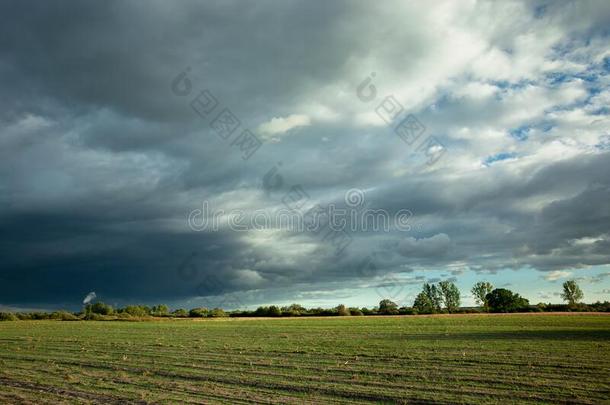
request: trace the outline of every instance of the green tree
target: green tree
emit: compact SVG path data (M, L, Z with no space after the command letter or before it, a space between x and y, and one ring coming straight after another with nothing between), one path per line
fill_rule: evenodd
M379 312L380 314L389 315L395 315L399 313L398 309L398 305L394 302L388 299L384 299L380 301L379 306Z
M280 317L282 314L280 308L274 305L270 305L268 309L268 315L266 316L276 317Z
M488 303L486 299L487 294L489 294L493 289L493 285L488 282L477 282L472 288L471 292L475 299L476 305L483 306L487 311L488 307Z
M460 292L457 286L453 282L447 281L441 281L439 284L439 288L442 299L445 307L449 313L455 312L459 309L460 305Z
M495 289L486 295L486 299L492 312L515 312L525 308L529 305L528 300L523 298L519 295L509 290L500 288L501 289Z
M413 307L418 313L423 314L427 314L435 312L434 305L430 298L426 293L422 291L416 297L414 302Z
M160 304L156 306L153 306L151 311L152 315L157 316L166 316L169 314L169 310L168 306L163 304Z
M423 286L423 292L429 299L431 303L433 308L433 312L440 312L442 305L442 295L439 288L435 284L431 284L425 283Z
M338 306L337 305L336 310L338 315L341 316L350 316L351 314L349 310L345 305L342 304Z
M255 310L254 315L260 317L265 317L269 315L269 308L265 306L260 306Z
M575 280L569 280L563 283L563 292L561 296L564 301L567 301L570 306L573 306L583 299L584 295L582 291L578 285Z

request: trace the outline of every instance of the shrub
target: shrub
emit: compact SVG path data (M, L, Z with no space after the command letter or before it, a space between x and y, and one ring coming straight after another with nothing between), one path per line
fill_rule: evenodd
M223 309L219 308L214 308L209 312L207 316L210 317L214 318L217 317L227 317L228 315Z
M209 312L207 308L194 308L189 311L189 317L205 317L207 316Z
M361 310L364 315L372 315L376 314L372 310L365 307L362 307Z
M50 319L50 314L49 314L42 312L33 312L28 315L30 315L30 319L35 320L45 320Z
M466 314L481 313L487 309L483 308L460 308L459 310L455 311L455 313Z
M188 317L189 315L189 313L184 309L175 309L171 314L172 316L177 317Z
M131 305L124 308L122 308L119 312L129 313L128 314L134 317L144 317L150 315L150 310L148 307L139 305Z
M86 315L85 319L88 320L99 321L106 320L105 316L95 313L91 313L87 315Z
M399 311L400 314L403 315L417 315L418 313L414 308L408 307L401 307Z
M10 312L0 312L0 321L15 321L20 319L14 314Z
M91 313L102 315L110 315L114 312L113 307L109 305L102 302L96 302L96 303L88 305L87 307L87 311Z
M170 315L169 314L169 309L166 305L162 304L158 304L160 305L153 306L151 310L151 315L161 317Z
M56 311L58 312L53 312L50 317L57 320L64 321L77 321L81 319L79 318L73 314L65 311Z
M354 308L350 307L349 309L350 315L355 316L362 316L364 315L362 311L360 309L356 308Z
M610 312L610 302L608 301L604 301L603 303L599 301L588 306L594 311L603 312Z

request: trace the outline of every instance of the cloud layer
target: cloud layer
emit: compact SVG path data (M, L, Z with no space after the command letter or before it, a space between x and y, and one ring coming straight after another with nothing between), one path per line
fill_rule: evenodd
M418 285L433 271L505 272L515 285L515 272L541 271L551 282L582 270L610 264L610 50L608 46L609 2L435 2L434 7L421 3L385 2L378 6L368 2L259 2L250 8L240 2L207 3L193 2L140 4L110 1L101 3L3 3L0 7L0 219L1 227L0 301L12 305L78 305L90 290L109 302L161 301L190 302L221 295L247 305L302 297L379 285L388 273ZM298 185L315 204L341 203L347 189L363 190L366 205L393 213L410 210L410 230L354 233L341 256L324 237L285 230L193 232L186 217L206 200L214 210L278 211ZM426 128L422 138L410 145L385 123L379 105L390 96ZM232 137L224 139L210 122L225 107L241 124ZM264 143L247 161L234 138L246 128ZM190 102L205 89L219 105L208 117L195 112ZM432 135L446 151L435 164L425 164L427 150L416 143ZM187 97L172 92L172 81L183 72L192 87ZM363 258L374 254L377 273L367 276L355 270ZM369 98L358 97L358 87L368 78Z

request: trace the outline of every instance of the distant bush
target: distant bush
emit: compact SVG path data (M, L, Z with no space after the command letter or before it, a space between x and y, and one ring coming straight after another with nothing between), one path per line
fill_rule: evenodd
M30 318L30 319L35 320L46 320L51 319L51 315L49 313L41 312L31 312L30 314L29 312Z
M189 317L205 317L207 316L209 311L208 310L207 308L194 308L189 311Z
M486 312L486 308L461 308L456 311L453 313L465 314L469 314Z
M415 315L419 312L413 308L409 307L401 307L399 310L399 314L402 315Z
M150 315L150 308L146 306L138 305L129 305L131 306L126 306L126 307L119 310L119 312L124 313L126 313L134 317L145 317Z
M606 301L602 302L598 301L597 302L589 305L590 308L595 311L602 312L610 312L610 301Z
M151 315L159 317L168 316L169 314L169 310L168 306L163 304L158 304L160 305L153 306L150 313Z
M16 321L20 319L14 314L10 312L0 312L0 321Z
M171 315L175 317L188 317L189 315L189 313L184 309L177 309L173 311L172 311Z
M63 321L76 321L80 320L80 318L71 313L64 311L56 311L58 312L53 312L50 316L51 320L52 319Z
M207 316L210 317L214 318L219 317L228 317L228 315L223 309L219 308L214 308L209 312Z
M368 308L364 307L360 309L364 315L375 315L376 313L376 312Z
M113 314L114 310L113 307L109 305L102 302L97 302L93 304L88 304L86 307L86 313L89 314L89 313L103 315L109 315Z
M76 314L65 311L58 311L50 313L44 312L14 313L4 312L0 313L0 321L17 320L51 320L74 321L83 319L100 321L109 320L134 321L143 321L152 320L160 316L189 317L193 318L240 317L286 317L309 316L358 316L387 315L391 314L402 315L413 315L435 313L448 313L445 309L441 310L430 297L436 297L439 290L433 285L424 285L424 289L415 300L414 307L403 307L397 308L396 304L389 300L381 300L379 307L367 308L347 307L343 304L333 308L312 308L308 309L298 304L293 304L279 308L278 306L260 306L255 311L245 310L239 310L227 312L220 308L209 310L205 308L194 308L189 311L182 309L177 309L170 313L166 306L161 304L151 308L144 305L132 305L115 310L110 306L100 302L85 306L85 312ZM463 314L487 312L488 309L495 312L610 312L610 302L606 301L591 304L575 303L570 305L566 304L539 303L535 305L529 305L528 301L517 294L505 289L495 289L485 297L490 307L476 308L472 307L460 308L452 308L451 312Z

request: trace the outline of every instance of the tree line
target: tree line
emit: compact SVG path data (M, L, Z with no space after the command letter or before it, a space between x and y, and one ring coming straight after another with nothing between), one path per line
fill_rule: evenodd
M606 301L589 304L580 303L585 296L575 280L570 280L563 283L561 297L567 304L544 304L530 305L529 301L518 294L504 288L496 288L489 282L478 282L472 287L471 292L478 307L461 307L461 292L454 283L447 281L423 284L421 292L417 295L411 307L400 306L389 299L382 299L377 307L369 308L364 307L360 308L339 305L333 308L306 308L298 304L292 304L288 306L261 306L254 310L242 310L226 311L221 308L194 308L189 310L181 309L170 310L168 306L161 304L150 307L145 305L131 305L116 309L106 303L98 302L87 304L81 312L74 313L65 311L20 313L0 312L0 321L5 320L53 319L58 320L138 320L164 317L181 318L262 317L327 316L400 315L434 314L441 313L471 313L488 312L497 313L520 312L585 311L600 312L610 312L610 302Z

